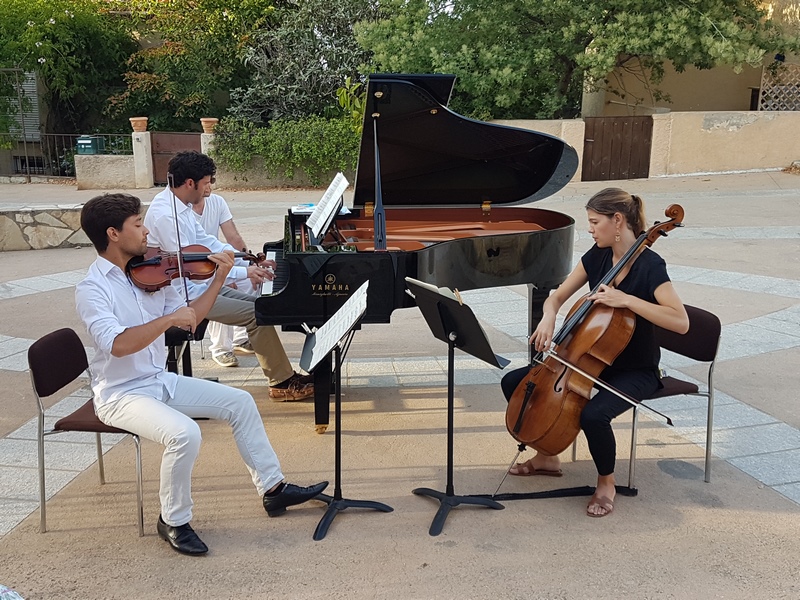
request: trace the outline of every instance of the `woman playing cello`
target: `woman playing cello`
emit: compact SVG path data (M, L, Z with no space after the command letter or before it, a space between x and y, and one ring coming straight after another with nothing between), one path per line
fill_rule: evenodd
M588 301L614 308L627 308L635 314L636 325L628 345L602 373L600 379L637 400L645 399L661 387L658 374L660 350L655 340L654 325L679 333L688 332L689 320L683 305L668 276L665 261L649 248L644 248L618 275L612 286L601 285ZM594 195L587 203L588 230L595 242L568 277L544 303L543 316L529 341L539 353L549 348L553 339L557 313L566 301L587 283L592 290L634 244L637 237L646 228L643 202L640 198L617 188L607 188ZM581 412L580 423L598 472L596 491L586 509L590 517L601 517L612 513L615 496L615 469L616 443L610 421L631 407L629 403L607 390L596 388L596 392ZM538 454L524 463L518 463L509 470L512 475L562 475L558 456ZM517 387L530 371L530 366L510 372L504 377L501 385L506 398L510 399Z

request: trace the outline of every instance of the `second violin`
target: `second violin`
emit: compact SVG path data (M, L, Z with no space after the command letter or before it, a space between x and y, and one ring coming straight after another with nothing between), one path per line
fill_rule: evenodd
M149 248L145 255L133 259L128 263L127 270L132 282L138 287L149 292L153 292L170 284L172 280L182 275L191 280L204 280L210 278L216 270L216 264L208 258L212 252L204 246L197 244L184 247L180 256L174 252L167 252L155 247ZM235 252L233 257L246 259L255 265L261 262L266 258L262 252L257 255L248 252Z

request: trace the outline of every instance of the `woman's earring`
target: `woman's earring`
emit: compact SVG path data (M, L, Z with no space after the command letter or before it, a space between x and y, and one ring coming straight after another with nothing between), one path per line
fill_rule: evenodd
M618 229L616 232L615 238L615 242L620 242L621 238L620 232Z

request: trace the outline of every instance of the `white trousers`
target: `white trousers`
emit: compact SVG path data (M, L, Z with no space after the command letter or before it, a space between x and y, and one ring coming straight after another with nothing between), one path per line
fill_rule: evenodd
M207 328L207 332L211 343L210 348L212 356L216 357L222 354L233 352L234 345L241 345L248 341L248 337L246 329L241 326L232 326L213 321L209 321Z
M210 381L179 376L174 398L169 398L166 390L162 399L133 393L125 396L119 400L99 407L96 412L101 421L109 425L124 429L165 446L160 471L160 492L161 516L167 525L180 526L192 520L191 476L194 464L199 452L201 440L200 428L193 418L202 417L227 421L231 426L239 452L250 473L258 494L262 495L284 479L278 459L269 441L254 400L248 392Z
M234 345L241 345L248 341L248 335L245 327L228 325L214 321L210 321L207 327L207 331L210 341L210 353L215 357L226 353L233 352ZM250 280L246 278L237 280L233 283L235 288L250 295L256 296L256 292Z

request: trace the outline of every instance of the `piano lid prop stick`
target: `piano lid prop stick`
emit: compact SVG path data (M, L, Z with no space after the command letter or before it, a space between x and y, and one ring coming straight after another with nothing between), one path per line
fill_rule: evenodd
M378 143L377 118L380 116L378 112L373 112L373 119L374 154L375 158L375 197L374 220L374 247L375 251L386 251L386 229L385 214L383 206L381 183L380 159Z

